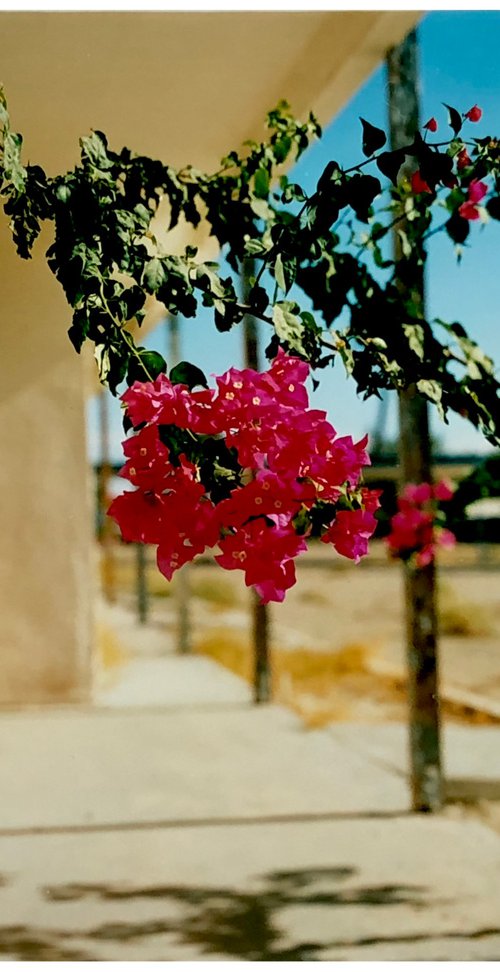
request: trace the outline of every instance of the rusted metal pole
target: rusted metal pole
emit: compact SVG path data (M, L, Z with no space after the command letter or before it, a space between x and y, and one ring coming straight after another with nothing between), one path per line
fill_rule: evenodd
M99 499L99 537L102 548L102 583L104 596L111 603L116 600L116 574L115 565L113 528L111 520L107 516L107 510L110 504L109 485L113 472L110 460L109 411L108 391L103 387L98 398L100 450L100 471L98 495Z
M415 811L432 812L441 808L443 801L438 683L438 667L435 566L432 562L426 567L418 569L404 563L407 638L412 806ZM395 149L410 144L419 128L418 47L416 32L412 31L400 45L387 54L387 74L391 147ZM431 448L427 402L419 395L414 386L399 395L401 477L404 483L431 481ZM411 280L399 283L400 293L411 295L415 305L424 308L424 269L415 261ZM396 260L401 258L401 237L394 233L394 251Z
M147 546L141 542L136 545L136 584L137 606L137 615L140 624L147 624L149 613L149 594L147 582Z
M191 650L191 630L190 607L191 594L190 575L190 565L186 564L176 572L177 631L177 649L179 654L189 654ZM167 338L167 358L169 370L180 362L181 357L179 319L173 315L166 320Z
M256 704L269 702L271 698L270 622L268 606L263 604L256 592L252 588L251 595L252 626L253 666L253 697ZM260 370L257 323L251 316L246 315L243 323L244 333L244 355L245 367ZM244 263L243 274L243 290L247 291L249 278L253 273L253 261L249 260Z

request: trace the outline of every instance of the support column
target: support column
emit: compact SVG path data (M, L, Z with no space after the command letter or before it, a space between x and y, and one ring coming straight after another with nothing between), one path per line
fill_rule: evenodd
M269 702L271 698L271 662L270 655L269 610L268 605L262 603L257 593L252 588L251 593L252 632L253 660L254 669L253 682L254 703L258 704ZM245 367L258 371L260 367L257 324L254 318L246 315L243 323L244 333L244 357ZM247 282L253 271L252 261L248 260L245 266L243 277L243 288L247 289Z
M91 483L86 454L83 368L66 335L70 314L61 290L47 268L43 255L50 239L39 241L32 261L23 262L15 253L6 219L0 220L0 260L2 268L0 307L2 350L0 361L0 488L2 499L0 506L0 704L14 705L84 701L89 697L91 664L91 587L90 560L92 529Z
M181 654L190 654L192 650L191 599L191 565L187 562L176 572L177 630L177 651ZM178 316L172 315L166 319L167 339L167 362L169 371L181 361L181 346Z
M443 803L439 703L435 567L433 563L418 570L404 563L406 606L410 747L412 806L415 811L430 812L438 810ZM413 30L402 43L387 54L387 66L391 146L394 150L410 143L419 127L418 62L418 46L416 34ZM403 483L412 482L418 483L431 480L431 449L427 403L413 387L399 395L400 433L400 464ZM424 269L414 261L413 280L399 284L401 293L411 295L424 314ZM394 249L396 260L401 257L401 239L395 232Z

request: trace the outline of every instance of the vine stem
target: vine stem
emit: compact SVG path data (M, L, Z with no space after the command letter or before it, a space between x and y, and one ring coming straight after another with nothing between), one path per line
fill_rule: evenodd
M149 381L153 382L154 380L144 363L134 344L133 337L125 330L123 325L113 313L110 308L104 293L104 278L99 276L100 285L99 291L103 307L113 323L121 338L135 357L137 358Z

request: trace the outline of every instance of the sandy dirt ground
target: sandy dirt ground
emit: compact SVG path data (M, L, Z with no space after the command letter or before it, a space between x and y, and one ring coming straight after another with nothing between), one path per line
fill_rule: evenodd
M318 724L345 719L383 721L406 717L404 603L401 566L387 560L382 544L374 544L371 560L357 567L321 547L300 558L297 565L298 581L282 605L270 605L269 612L276 695L303 715L307 723ZM464 547L449 555L439 572L438 599L441 630L439 656L442 686L455 692L474 693L498 706L500 699L500 587L496 553ZM237 673L251 677L251 600L240 573L199 564L188 569L190 643L195 650L215 658ZM180 586L170 585L157 573L152 549L148 554L149 615L144 638L138 639L135 652L148 652L147 628L162 629L166 642L177 638ZM118 600L135 609L135 549L123 546L114 552L113 578ZM450 705L445 713L472 721L488 720Z

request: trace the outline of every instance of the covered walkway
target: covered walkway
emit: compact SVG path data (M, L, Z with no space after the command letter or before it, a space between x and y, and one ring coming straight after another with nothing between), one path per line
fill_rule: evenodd
M411 816L405 770L403 727L339 725L308 732L293 714L277 706L252 707L245 684L206 658L170 656L142 660L142 677L124 675L100 694L94 707L43 709L1 715L0 806L0 947L3 959L171 960L286 959L384 960L499 959L500 835L475 814L451 805L442 816ZM446 764L452 779L483 771L485 785L495 770L500 730L451 727L446 734Z

